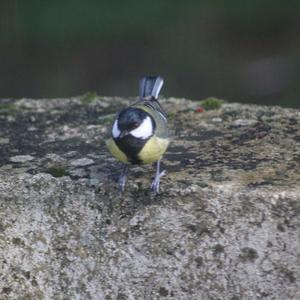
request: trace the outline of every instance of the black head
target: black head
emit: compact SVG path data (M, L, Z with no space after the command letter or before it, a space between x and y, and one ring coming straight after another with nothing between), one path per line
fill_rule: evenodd
M148 115L146 112L140 109L136 108L126 108L119 113L118 118L118 126L121 132L123 131L127 131L128 132L138 127Z

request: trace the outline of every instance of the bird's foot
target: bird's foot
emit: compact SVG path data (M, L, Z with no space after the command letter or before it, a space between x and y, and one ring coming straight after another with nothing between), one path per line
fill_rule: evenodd
M156 175L151 185L151 191L155 193L153 194L157 194L159 193L160 179L160 178L166 174L166 172L164 169L163 171L157 174Z

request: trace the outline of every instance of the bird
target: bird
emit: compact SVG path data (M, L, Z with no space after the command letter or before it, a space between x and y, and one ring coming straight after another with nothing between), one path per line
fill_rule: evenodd
M106 145L111 154L118 160L122 162L123 166L118 182L121 193L125 190L126 181L129 165L140 165L156 163L156 170L154 179L151 185L151 189L155 194L159 194L160 178L167 172L159 170L162 157L166 150L170 141L168 128L167 115L158 101L158 97L165 80L160 76L143 76L139 82L139 97L137 101L117 113L112 124L110 134L110 138L106 141Z

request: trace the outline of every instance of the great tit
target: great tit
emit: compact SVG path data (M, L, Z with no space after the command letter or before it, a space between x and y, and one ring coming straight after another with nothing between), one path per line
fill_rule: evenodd
M127 173L129 164L148 164L156 162L156 172L155 177L150 187L154 193L159 193L160 177L164 175L165 171L160 172L160 161L168 146L169 142L169 138L167 124L167 117L165 112L162 108L158 101L158 96L164 82L161 77L152 76L142 77L139 83L139 100L128 107L117 113L111 128L111 136L106 142L107 147L113 156L123 163L122 172L118 181L121 192L124 192Z

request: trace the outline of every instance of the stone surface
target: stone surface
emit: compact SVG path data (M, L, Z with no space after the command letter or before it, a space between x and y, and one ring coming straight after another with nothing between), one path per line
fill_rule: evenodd
M33 160L34 158L33 156L29 155L19 155L11 157L10 156L10 161L13 162L17 163L21 163Z
M79 158L81 159L77 159L73 161L71 161L71 166L76 167L81 167L88 166L94 164L94 161L92 159L84 158Z
M131 102L127 99L100 97L88 102L79 97L68 99L35 100L23 99L17 101L1 100L14 104L13 112L0 115L0 141L0 148L0 299L218 299L300 299L300 110L224 103L220 109L204 112L197 112L198 103L182 99L163 99L162 104L169 113L172 142L163 162L167 175L161 179L161 194L155 197L148 192L154 171L152 166L132 167L125 194L120 196L115 182L121 167L105 149L104 142L114 112ZM19 156L29 156L33 159L17 163L10 158ZM74 165L74 161L94 163L81 163Z

